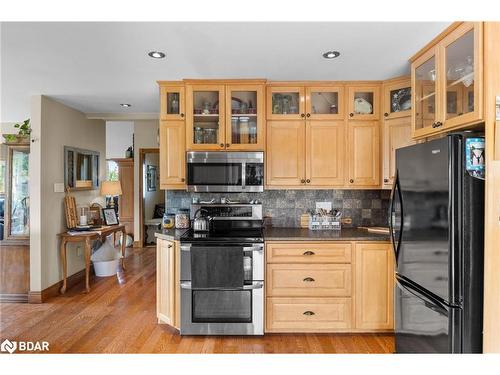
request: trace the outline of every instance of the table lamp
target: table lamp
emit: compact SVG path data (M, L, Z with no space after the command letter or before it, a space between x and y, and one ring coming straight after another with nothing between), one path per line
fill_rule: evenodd
M101 183L100 194L103 196L109 196L111 197L110 202L108 208L115 208L114 199L115 196L123 195L122 194L121 184L120 181L104 181Z

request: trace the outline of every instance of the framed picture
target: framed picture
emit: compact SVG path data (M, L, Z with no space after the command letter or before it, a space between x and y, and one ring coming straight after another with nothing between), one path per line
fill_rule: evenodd
M147 190L148 192L157 190L157 167L152 165L147 165L147 171L146 175L147 181Z
M105 208L102 210L104 219L106 225L115 225L119 224L117 216L114 208Z

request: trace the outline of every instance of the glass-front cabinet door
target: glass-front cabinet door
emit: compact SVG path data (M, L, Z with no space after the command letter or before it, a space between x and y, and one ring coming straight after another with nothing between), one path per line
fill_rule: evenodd
M183 86L166 86L160 85L160 97L161 101L160 106L161 116L161 120L183 120L185 117L185 90Z
M289 86L271 86L273 85L267 87L267 118L273 120L280 120L305 119L306 116L305 111L305 91L304 87L296 86L295 87Z
M444 127L451 127L475 121L481 118L481 112L479 96L481 95L480 80L482 68L481 55L482 43L481 39L482 33L482 23L466 22L455 30L442 41L441 52L443 58L444 70L443 89L444 97L443 99L446 110L444 114Z
M383 93L383 97L384 119L390 119L402 117L411 116L411 81L409 77L402 79L389 82L391 83L384 84Z
M330 87L306 87L306 118L311 119L326 120L343 119L344 115L344 92L343 87Z
M226 135L225 146L227 150L265 150L263 129L264 103L264 85L227 85L225 90L226 94Z
M226 145L225 138L225 106L224 85L186 85L186 109L187 113L186 132L186 144L188 150L220 150L225 149Z
M437 97L439 96L438 88L439 76L439 70L437 67L436 48L430 50L413 62L412 67L412 86L414 89L412 102L413 120L413 126L414 136L420 136L434 132L439 125L438 120L438 107L439 101Z
M373 86L352 86L348 88L348 107L349 119L354 120L379 120L379 87Z

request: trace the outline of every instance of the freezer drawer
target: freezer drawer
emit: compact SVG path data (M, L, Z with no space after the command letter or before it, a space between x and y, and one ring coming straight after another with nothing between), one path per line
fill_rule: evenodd
M460 323L461 309L445 305L439 301L435 300L426 293L421 290L413 289L411 285L397 278L395 291L396 321L395 333L396 339L396 353L452 353L461 351L460 341Z

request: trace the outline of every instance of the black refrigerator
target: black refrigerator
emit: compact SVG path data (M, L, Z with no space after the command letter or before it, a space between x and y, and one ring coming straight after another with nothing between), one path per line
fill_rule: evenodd
M396 175L390 203L390 232L396 261L395 318L396 353L482 353L484 217L484 136L472 133L458 133L442 138L396 150Z

